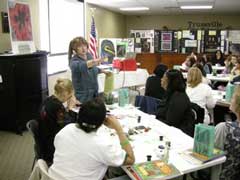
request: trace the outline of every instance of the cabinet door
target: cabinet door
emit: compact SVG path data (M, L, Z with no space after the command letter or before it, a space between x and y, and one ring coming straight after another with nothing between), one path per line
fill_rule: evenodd
M15 77L14 73L15 67L14 63L3 58L4 59L0 59L0 73L2 81L0 83L0 129L3 130L16 130L16 103L15 84Z
M48 94L47 73L46 58L44 57L35 57L33 58L27 58L16 61L15 72L17 101L17 105L18 121L17 121L20 127L25 127L26 122L30 120L30 119L37 118L39 112L39 108L41 104Z

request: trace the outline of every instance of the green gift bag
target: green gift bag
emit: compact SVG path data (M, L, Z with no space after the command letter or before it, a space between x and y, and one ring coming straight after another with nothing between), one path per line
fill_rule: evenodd
M214 126L211 126L203 124L199 124L195 125L194 139L194 143L193 152L203 155L207 156L208 157L212 157L213 155L214 146L215 134L215 130Z
M226 101L230 102L233 94L234 92L234 88L235 86L229 82L226 87L226 93L225 97Z
M129 90L126 88L121 88L121 90L120 88L118 92L119 94L119 105L120 107L124 107L125 105L129 104Z

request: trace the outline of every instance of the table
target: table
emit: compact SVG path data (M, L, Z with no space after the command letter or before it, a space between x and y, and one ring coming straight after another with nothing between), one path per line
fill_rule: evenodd
M218 74L215 76L214 76L211 74L207 74L206 78L212 81L227 82L229 82L231 78L230 74ZM186 79L187 77L187 73L186 72L182 72L184 78Z
M144 86L149 75L147 70L145 69L138 69L135 71L121 71L117 73L114 72L114 89L118 89L122 87L142 86ZM71 71L69 68L67 71L58 75L50 75L48 80L49 90L49 95L53 94L54 92L54 87L55 83L58 78L66 78L71 79ZM106 75L102 73L98 75L99 92L103 92L104 90L105 76Z
M138 69L135 71L122 71L115 73L114 71L114 89L118 89L124 87L129 87L140 86L145 85L147 79L149 75L147 70L145 69ZM98 77L99 88L99 92L103 92L104 90L105 78L105 74L99 74Z
M125 132L129 129L140 125L152 128L147 132L143 132L145 133L130 136L131 140L132 138L131 144L133 148L135 156L135 163L146 162L147 159L146 156L149 155L153 156L151 160L155 160L159 159L156 154L156 150L159 144L159 136L162 135L171 142L171 148L169 154L169 163L172 163L180 172L178 176L202 169L214 166L225 162L226 158L225 156L211 161L207 163L202 164L196 163L191 163L181 156L181 152L185 151L193 147L193 138L189 136L184 133L179 129L167 125L154 118L155 116L144 113L134 107L130 106L130 107L117 108L113 110L112 109L110 113L122 118L120 118L120 122ZM138 116L141 116L141 122L139 123L137 122ZM123 169L126 170L124 165ZM134 179L131 175L130 178ZM169 179L168 177L163 179Z
M215 66L217 65L211 67L213 68L211 69L216 70L224 70L225 68L225 66Z
M230 105L230 102L226 101L225 96L226 92L224 91L216 90L212 90L213 92L214 98L217 99L217 103L216 104L220 106L227 107L231 106Z

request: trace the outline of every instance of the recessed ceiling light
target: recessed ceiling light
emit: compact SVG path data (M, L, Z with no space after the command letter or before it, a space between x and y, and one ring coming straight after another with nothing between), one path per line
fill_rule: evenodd
M186 6L180 6L181 9L211 9L214 7L211 5L198 5L200 6L196 5L190 5L192 6L188 5L190 6L184 5Z
M142 11L149 10L149 8L147 7L129 7L127 8L120 8L121 11Z

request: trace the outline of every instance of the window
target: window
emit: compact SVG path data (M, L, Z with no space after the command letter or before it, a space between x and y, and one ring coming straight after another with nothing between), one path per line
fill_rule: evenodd
M41 50L44 50L50 52L48 60L48 74L57 73L55 72L63 71L68 69L68 60L67 56L68 48L70 40L77 36L84 36L85 23L84 22L84 3L76 0L39 0L40 36L40 46Z

